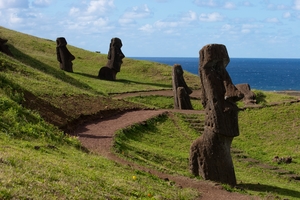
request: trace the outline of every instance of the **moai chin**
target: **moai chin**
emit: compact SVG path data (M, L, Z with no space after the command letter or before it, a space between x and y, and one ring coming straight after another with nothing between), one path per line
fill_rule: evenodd
M67 42L65 38L64 37L60 37L56 39L57 47L56 46L57 60L59 61L60 69L61 69L68 72L73 72L73 64L72 62L75 58L69 51L66 46L67 44Z
M225 46L221 44L210 44L203 47L199 52L200 58L199 71L202 87L201 96L201 100L205 110L205 124L203 134L192 143L190 150L190 171L196 176L201 175L205 180L209 180L228 184L232 186L236 185L236 178L233 164L230 152L230 149L233 138L239 135L238 120L238 108L235 103L237 101L243 98L243 94L235 87L226 69L226 67L230 60Z
M110 43L109 50L107 58L108 58L108 62L107 62L106 66L102 67L99 71L98 77L101 79L108 80L116 80L116 74L121 71L120 70L121 66L123 62L122 60L125 56L121 50L122 44L122 43L121 39L117 38L112 38Z
M187 85L184 79L183 74L184 73L182 68L181 65L177 64L173 65L172 78L173 93L174 99L174 109L193 109L190 99L190 96L189 96L192 92L192 91Z

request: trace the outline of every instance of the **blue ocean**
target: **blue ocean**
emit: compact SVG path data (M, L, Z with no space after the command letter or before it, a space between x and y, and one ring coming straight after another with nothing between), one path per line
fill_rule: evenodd
M234 84L247 83L250 85L251 89L255 89L269 91L274 91L293 90L300 91L300 59L290 59L258 58L230 58L230 62L226 68ZM145 60L152 61L162 63L172 66L175 64L181 64L182 68L187 71L194 74L198 75L199 58L191 57L135 57L132 59Z

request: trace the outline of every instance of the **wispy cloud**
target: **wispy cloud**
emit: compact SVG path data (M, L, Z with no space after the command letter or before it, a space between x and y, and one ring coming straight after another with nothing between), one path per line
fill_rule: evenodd
M189 25L191 23L199 21L197 13L193 11L189 11L185 13L183 13L181 14L171 18L158 20L153 23L152 25L148 23L146 25L142 25L139 29L141 31L149 33L152 33L156 31L163 31L163 33L170 34L176 32L175 30L181 27L185 27Z
M0 0L0 9L4 9L17 8L28 8L29 6L29 1L27 0Z
M112 0L92 0L87 3L86 1L85 1L78 6L73 6L70 10L69 14L73 16L85 15L98 16L102 16L106 14L114 8L114 1Z
M274 17L273 18L269 18L265 19L265 22L270 23L280 23L280 20L278 18Z
M293 8L296 10L300 10L300 0L294 0L294 3Z
M53 0L34 0L32 3L33 6L36 7L46 7L50 5L52 1Z
M217 7L218 5L218 3L216 1L212 0L194 0L194 3L199 6L210 7Z
M151 16L152 14L151 10L148 8L147 4L143 4L145 5L137 6L133 7L125 11L125 13L120 17L119 22L120 24L124 26L129 24L131 23L135 23L136 20L141 19L147 18Z
M231 2L227 2L224 4L224 8L227 9L236 9L236 7L235 3Z
M213 13L205 14L204 13L200 15L199 20L203 22L213 22L222 21L224 18L220 13L214 12Z

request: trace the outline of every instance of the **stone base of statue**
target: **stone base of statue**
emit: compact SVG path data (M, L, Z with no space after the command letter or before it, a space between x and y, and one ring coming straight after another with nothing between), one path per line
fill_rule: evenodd
M114 70L106 66L105 66L101 68L100 69L98 74L98 78L102 80L105 80L114 81L116 78Z

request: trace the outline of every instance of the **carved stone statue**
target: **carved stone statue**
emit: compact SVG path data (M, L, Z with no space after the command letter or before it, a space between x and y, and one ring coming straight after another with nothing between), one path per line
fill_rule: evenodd
M111 41L108 54L108 61L106 66L102 67L99 71L98 77L101 79L108 80L116 80L116 74L121 71L120 70L122 63L123 63L122 60L125 56L121 50L122 45L122 41L118 38L112 38Z
M173 67L172 78L173 91L174 99L174 108L177 109L193 109L190 99L190 96L189 96L192 92L192 91L187 85L184 79L183 74L184 73L182 68L181 65L177 64L176 63Z
M13 57L13 55L9 49L8 45L6 45L6 44L8 40L6 39L4 39L0 38L0 51L12 57Z
M73 64L72 62L75 58L69 51L66 46L67 44L67 42L65 38L64 37L60 37L56 39L57 47L56 46L57 60L59 61L60 65L60 69L61 69L68 72L73 72Z
M226 67L230 60L225 46L220 44L210 44L203 47L200 51L200 64L199 68L202 87L201 99L205 110L205 122L204 131L202 135L192 143L190 150L190 171L196 176L201 175L204 179L228 184L232 186L236 185L236 180L233 163L230 152L231 143L234 137L239 136L238 119L238 108L235 103L237 101L243 98L243 94L234 86L230 77L226 69Z
M250 85L248 83L245 83L241 84L237 84L235 85L237 89L243 93L244 95L243 102L247 105L252 104L256 104L256 96L254 92L252 91L251 90Z

